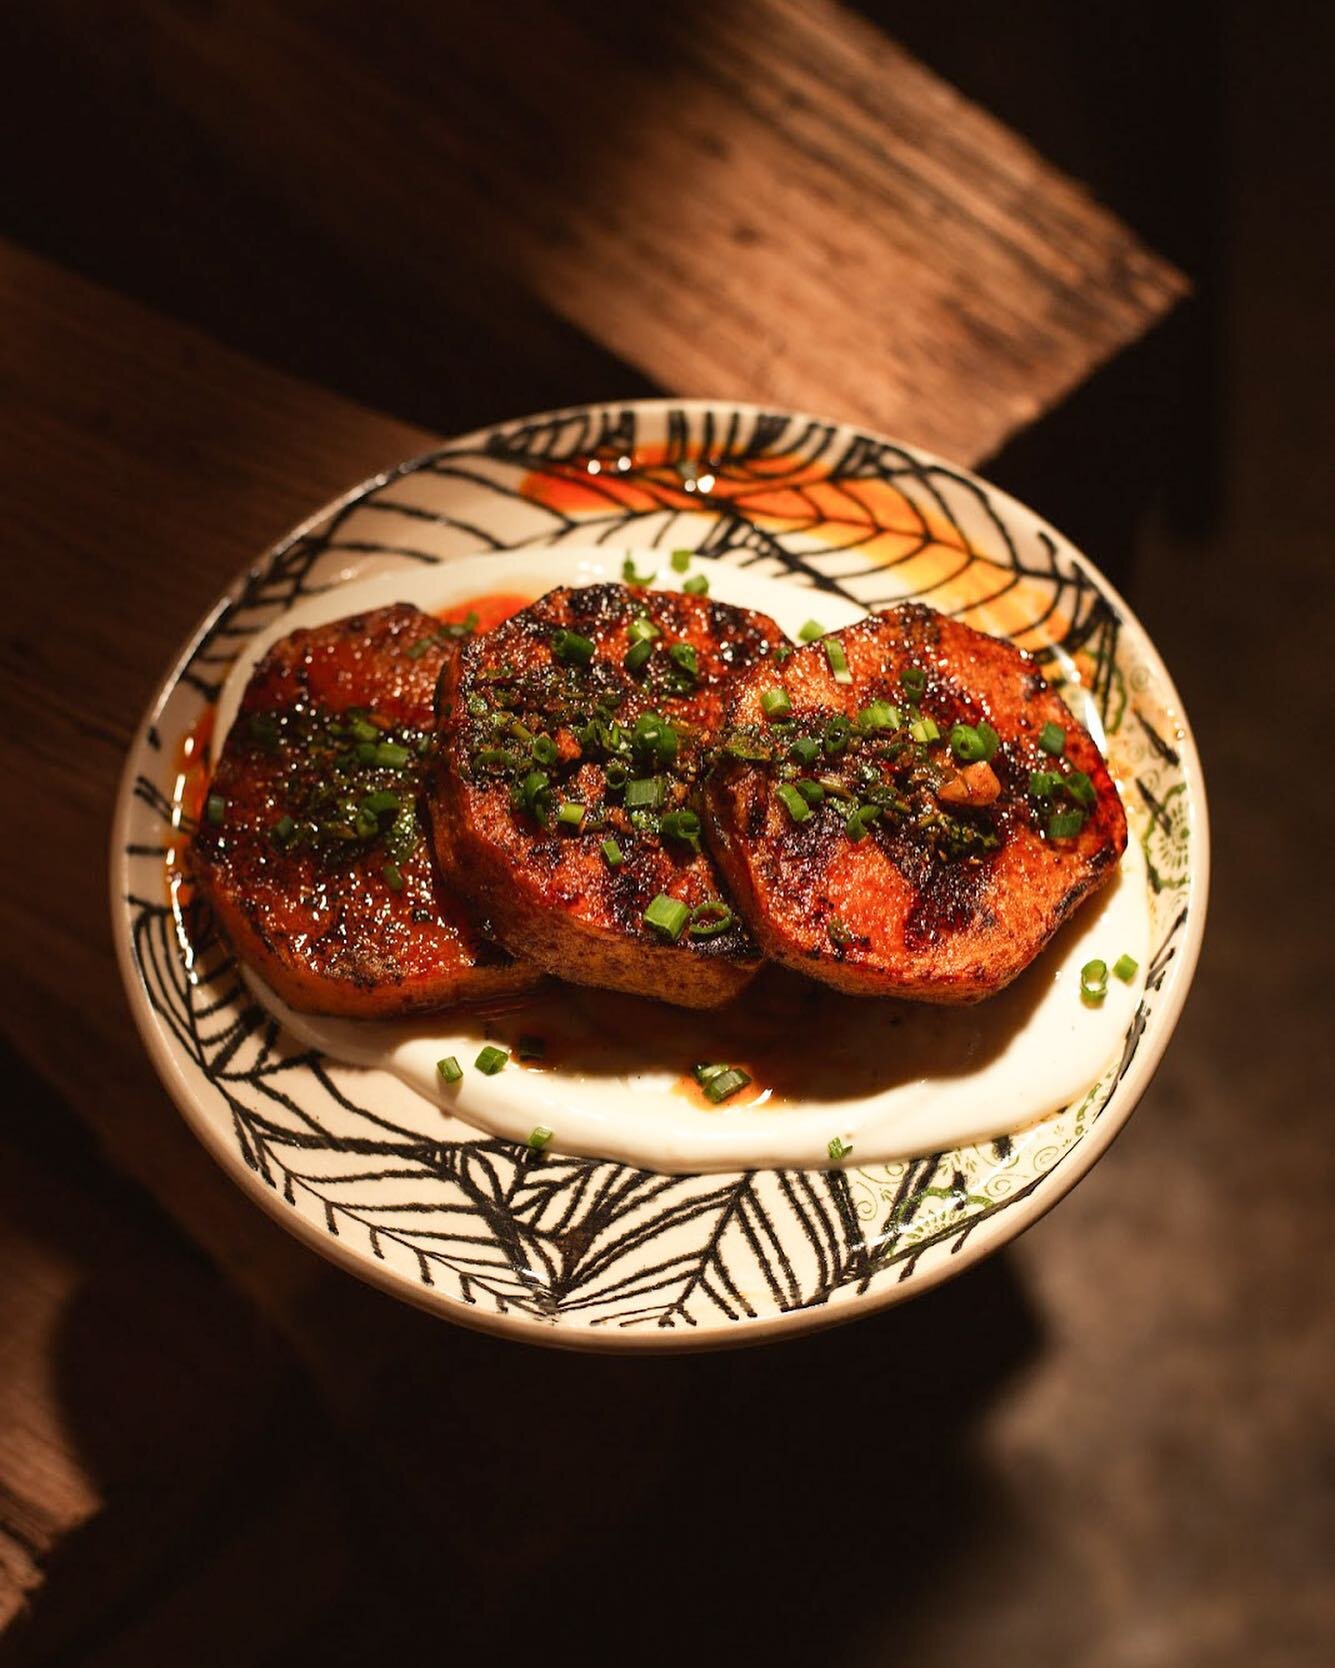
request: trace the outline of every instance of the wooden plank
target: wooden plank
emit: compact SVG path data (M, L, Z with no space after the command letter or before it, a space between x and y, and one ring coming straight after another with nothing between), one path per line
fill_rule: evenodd
M315 505L373 470L423 448L428 436L230 354L200 337L13 249L0 249L0 488L7 514L7 571L23 605L12 610L0 647L6 716L0 750L10 780L23 780L41 808L42 839L7 825L6 868L25 879L0 899L0 932L7 996L2 1027L16 1051L66 1094L119 1167L143 1184L270 1314L289 1314L328 1266L266 1221L216 1169L167 1103L127 1016L114 963L106 893L107 818L126 748L159 672L218 592L254 555Z
M284 202L294 243L338 249L347 265L393 271L392 290L432 299L443 330L460 336L536 299L666 389L777 402L883 427L967 462L987 456L1171 308L1185 283L1082 190L852 11L830 0L745 0L712 9L458 0L447 7L394 8L389 21L354 0L279 8L248 0L214 8L131 0L128 26L93 41L76 0L51 0L43 12L111 101L149 96L171 112L170 129L245 189Z
M271 1427L283 1425L299 1377L294 1359L210 1267L129 1187L109 1173L65 1107L1 1047L8 1116L0 1140L0 1634L28 1611L53 1561L63 1598L55 1624L62 1639L93 1635L133 1589L151 1590L180 1555L183 1537L212 1538L213 1501L237 1487L250 1491L253 1511L271 1501L277 1467L261 1463Z

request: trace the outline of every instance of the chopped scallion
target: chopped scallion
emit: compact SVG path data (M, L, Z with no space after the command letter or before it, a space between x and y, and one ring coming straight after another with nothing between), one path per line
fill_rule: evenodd
M912 739L922 744L927 744L940 739L940 730L935 720L929 716L922 716L912 722L909 728Z
M690 908L680 901L660 892L644 911L643 921L674 943L679 938L690 917Z
M881 807L873 805L862 805L849 816L845 824L845 833L851 841L858 844L870 831L870 824L882 815Z
M1066 732L1062 726L1052 722L1048 722L1043 725L1038 737L1038 745L1045 752L1054 757L1060 757L1065 750Z
M697 905L691 912L689 930L690 936L697 938L713 937L727 930L734 918L731 908L720 901L711 901Z
M660 628L656 625L646 616L640 616L633 620L629 625L627 634L630 641L636 643L643 641L652 641L662 635Z
M694 553L687 549L676 549L671 552L671 565L674 571L680 573L687 572Z
M409 748L390 741L382 741L375 748L375 761L378 765L394 768L400 768L409 762L411 755Z
M835 682L842 685L852 684L852 675L849 669L843 645L836 638L828 638L825 642L826 658Z
M592 659L596 649L593 641L576 632L561 628L553 633L550 640L551 648L556 658L567 664L587 665Z
M1112 974L1124 983L1131 983L1139 969L1139 963L1128 954L1122 954L1113 965Z
M218 826L223 822L226 810L226 802L222 795L216 794L210 794L207 798L205 810L206 821L213 826Z
M1101 959L1092 959L1083 965L1080 972L1081 991L1084 998L1088 1001L1098 1003L1105 998L1107 991L1108 969L1106 962Z
M452 1084L461 1080L464 1072L456 1056L449 1056L437 1061L437 1071L442 1080L447 1084Z
M624 855L616 841L610 838L601 843L601 853L609 868L619 867L624 861Z
M1049 817L1047 831L1051 839L1068 839L1077 836L1080 832L1085 820L1082 812L1078 811L1056 812Z
M720 1104L751 1082L751 1076L740 1068L728 1066L704 1068L709 1075L700 1077L701 1068L697 1068L696 1073L705 1097L713 1104Z
M640 672L648 662L652 654L652 642L647 639L642 639L633 643L623 659L624 668L632 674Z
M516 1048L517 1057L522 1061L532 1061L544 1058L546 1051L546 1041L540 1036L529 1034L524 1034L519 1037Z
M692 845L698 844L701 828L700 817L690 808L666 812L660 820L660 833L666 838Z
M541 734L534 737L531 746L531 755L535 763L541 766L549 766L557 763L558 751L556 743L552 737L546 734Z
M790 717L792 710L792 703L787 691L779 686L764 691L761 696L761 708L766 717L772 719Z
M696 648L690 643L673 643L668 650L670 660L683 672L693 678L698 676L698 656Z
M844 1142L840 1137L836 1136L828 1143L827 1151L832 1162L839 1162L853 1150L852 1144Z
M809 619L801 628L798 634L800 641L804 643L810 643L826 635L826 630L821 623L813 619Z
M1038 798L1045 798L1049 797L1061 779L1057 773L1045 771L1030 772L1029 781L1029 791L1032 796Z
M492 1045L485 1045L475 1060L475 1068L488 1076L499 1074L508 1062L509 1056L507 1051Z
M920 668L909 666L902 670L900 676L900 683L906 694L913 700L918 700L926 690L926 673Z
M383 867L381 873L385 883L391 890L398 891L402 890L405 884L402 873L398 865L392 862L387 862Z
M985 744L977 729L972 726L960 723L951 728L949 739L951 751L957 759L966 764L978 762L985 758Z
M557 826L577 831L582 824L586 813L586 806L578 802L568 801L561 804L557 813Z
M816 739L808 737L799 737L789 746L789 756L800 765L809 766L815 763L820 754L820 744Z
M780 784L776 790L777 795L785 807L794 822L800 823L809 819L812 814L811 807L804 796L791 784Z
M983 745L984 751L982 757L985 762L989 762L995 755L1000 745L1000 738L998 733L987 721L981 721L974 727Z
M866 732L891 731L900 728L901 716L898 708L883 700L875 700L859 712L858 719L859 727Z
M702 574L690 577L683 582L682 589L684 594L695 596L707 596L709 592L709 578Z
M1061 785L1069 796L1083 807L1090 808L1097 803L1097 793L1090 777L1085 772L1074 770L1062 779Z
M540 1152L546 1148L553 1136L553 1131L545 1126L536 1126L531 1132L527 1140L526 1144L529 1149L536 1152Z
M820 805L825 799L825 789L820 782L807 779L799 779L793 785L801 796L812 806Z
M656 809L662 806L665 796L665 785L661 777L654 776L649 778L639 778L628 781L625 790L625 805L627 809Z
M652 571L646 574L639 574L635 568L633 556L628 554L623 562L622 573L623 582L628 585L643 587L648 586L656 576L656 571Z

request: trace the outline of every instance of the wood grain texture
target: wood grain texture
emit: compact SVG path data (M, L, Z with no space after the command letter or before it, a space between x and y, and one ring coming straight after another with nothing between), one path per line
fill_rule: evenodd
M751 0L654 8L461 0L443 7L229 1L207 7L130 0L123 29L93 42L75 0L50 0L71 52L84 55L114 101L150 95L199 154L225 158L229 176L286 205L295 245L337 249L349 266L388 268L403 295L432 297L444 329L460 337L512 313L517 333L544 352L530 316L534 299L668 391L775 402L874 425L969 463L988 455L1171 309L1185 282L1077 186L853 12L829 0Z
M0 942L7 989L3 1030L19 1053L68 1095L118 1164L147 1188L271 1312L292 1305L325 1265L262 1220L213 1166L168 1105L130 1024L114 965L105 892L110 811L126 747L161 670L212 599L253 556L314 506L373 470L423 448L424 434L261 368L27 255L0 248L0 388L0 492L8 510L8 568L21 576L25 607L7 614L0 643L6 715L0 749L6 771L30 785L45 833L35 843L11 820L4 830L6 872L24 879L0 898Z

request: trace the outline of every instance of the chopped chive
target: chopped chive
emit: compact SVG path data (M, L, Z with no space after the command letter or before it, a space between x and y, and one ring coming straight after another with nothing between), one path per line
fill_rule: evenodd
M464 1072L456 1056L451 1055L442 1059L437 1062L437 1071L442 1080L447 1084L452 1084L461 1080Z
M551 636L550 643L554 656L567 664L587 665L593 658L595 647L593 641L575 632L563 628L555 631Z
M662 806L665 796L665 785L661 777L655 777L633 779L627 782L625 790L625 805L627 809L656 809Z
M531 755L535 763L542 766L549 766L556 763L558 758L558 749L553 737L544 733L534 737L531 746Z
M586 806L580 802L568 801L561 804L557 813L557 820L558 826L578 830L582 824L586 813Z
M545 1126L537 1126L531 1131L526 1143L527 1147L532 1151L539 1152L545 1149L553 1136L553 1131Z
M852 732L852 727L848 719L841 715L836 715L829 720L825 726L822 737L822 746L827 757L834 757L844 752L848 745Z
M918 743L926 744L940 739L940 730L935 720L928 716L924 716L912 722L909 728L912 739Z
M368 765L376 763L376 744L368 742L357 743L355 750L356 759L359 763Z
M550 807L551 795L547 771L535 770L527 773L519 787L518 794L521 807L538 822L545 821Z
M813 619L809 619L801 628L798 634L799 640L804 643L810 643L826 635L826 630L821 623Z
M950 729L949 741L951 750L955 757L966 764L982 761L985 756L985 744L977 728L959 722Z
M687 905L660 892L653 900L643 913L644 923L674 942L679 938L690 917L691 911Z
M1097 793L1090 777L1082 771L1074 770L1061 780L1061 785L1070 797L1083 807L1093 807L1097 801Z
M1029 774L1029 793L1036 798L1048 798L1062 778L1057 773L1047 771L1036 771Z
M660 822L660 833L667 838L689 844L698 842L701 830L700 818L694 811L687 809L666 812Z
M698 676L698 655L694 646L685 642L672 644L668 651L670 659L682 671L692 677Z
M852 678L843 646L836 638L828 638L825 642L826 657L835 682L842 685L852 684Z
M900 728L901 716L898 708L883 700L875 700L859 712L858 719L859 727L867 732L890 731Z
M830 1160L837 1163L853 1151L852 1143L845 1143L840 1137L836 1136L828 1144L827 1150Z
M520 1035L516 1048L517 1057L522 1061L540 1060L545 1057L546 1049L545 1039L540 1036L530 1034Z
M789 784L780 784L776 790L777 795L784 805L793 821L799 823L809 819L812 814L811 808L806 799L796 788Z
M807 779L799 779L793 785L801 796L809 805L814 806L821 804L825 797L825 789L820 782Z
M642 713L636 720L631 739L634 747L652 762L667 764L678 754L680 738L675 728L657 713Z
M492 1045L486 1045L480 1052L475 1061L475 1068L485 1075L490 1076L498 1074L508 1062L509 1056L507 1051Z
M697 1063L692 1069L693 1075L698 1083L702 1085L718 1074L730 1068L724 1063Z
M1050 838L1058 840L1072 838L1078 835L1084 823L1084 815L1079 811L1055 812L1048 820L1047 831Z
M656 570L645 574L639 574L635 568L633 556L627 554L622 567L622 578L624 583L631 586L645 587L649 585L656 576Z
M730 757L748 762L768 762L774 756L769 748L752 741L743 734L738 733L731 736L724 745L724 750Z
M398 891L402 890L404 886L404 878L398 865L392 862L388 862L383 867L381 873L385 883L391 890Z
M610 869L621 866L624 861L624 855L616 841L610 838L603 841L600 848L603 857Z
M1042 750L1055 757L1060 757L1064 752L1066 741L1066 730L1054 722L1048 722L1043 725L1038 737L1038 745Z
M695 596L707 596L709 592L709 578L702 574L688 578L683 582L682 589L684 594Z
M680 573L687 572L694 553L686 549L678 549L671 552L671 566L674 571Z
M1139 968L1139 963L1128 954L1122 954L1114 964L1112 970L1113 975L1123 982L1129 984L1134 978Z
M356 717L350 722L349 731L352 739L357 742L363 743L379 741L380 733L374 724L360 717Z
M787 691L779 686L764 691L761 696L761 708L766 717L772 719L789 717L792 711L792 703Z
M623 666L629 673L638 673L646 665L652 654L652 642L646 639L641 639L633 644L627 652L623 660Z
M702 1091L707 1099L714 1104L720 1104L746 1086L752 1081L750 1075L740 1068L727 1066L721 1069L712 1071L711 1075L701 1082Z
M814 764L821 751L819 742L815 738L805 737L800 737L793 741L789 749L789 756L796 762L807 767Z
M845 824L845 832L848 838L855 843L860 842L870 831L870 824L882 815L881 807L873 805L862 805L849 816Z
M715 936L727 930L732 924L734 916L730 907L720 901L710 901L698 905L691 911L689 933L693 938L706 938Z
M1091 959L1081 968L1080 979L1082 996L1088 1001L1098 1003L1105 998L1107 991L1108 968L1106 962L1100 959Z
M985 721L981 721L974 727L983 745L984 751L982 757L985 762L989 762L995 755L1000 745L1000 738L998 732L989 724Z
M662 635L660 628L656 625L646 616L640 616L633 620L628 628L628 638L633 643L644 641L652 641Z
M400 796L392 791L384 790L370 793L363 799L361 808L372 817L377 817L388 812L398 812L401 803Z
M226 802L222 795L216 794L210 794L207 798L205 812L206 821L211 825L216 826L223 822L226 810Z
M357 838L367 840L373 838L378 831L379 827L377 818L364 809L359 809L356 814L354 824L354 830Z
M394 768L399 768L408 763L412 755L409 749L397 743L384 740L375 747L375 762L379 765Z
M926 674L922 669L911 666L903 669L900 675L900 683L905 692L911 699L916 700L920 698L926 689Z

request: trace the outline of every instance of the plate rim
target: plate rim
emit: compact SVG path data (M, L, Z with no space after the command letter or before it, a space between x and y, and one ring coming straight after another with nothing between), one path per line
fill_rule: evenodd
M581 1353L660 1355L754 1346L855 1321L911 1299L950 1280L1033 1227L1092 1169L1128 1123L1160 1065L1181 1017L1196 972L1208 913L1211 865L1209 814L1204 775L1194 731L1173 677L1148 630L1101 568L1044 516L971 468L877 429L796 408L724 398L661 397L579 403L481 425L371 474L318 507L239 570L195 625L157 680L135 726L118 780L111 819L108 872L112 936L124 995L149 1060L188 1128L231 1181L275 1222L320 1256L367 1284L428 1313L493 1336ZM252 1173L205 1110L158 1026L125 930L126 828L145 741L202 640L247 581L265 571L290 546L354 502L446 452L522 426L628 411L728 412L806 422L902 449L916 460L953 471L985 488L992 499L1054 534L1142 641L1152 659L1156 685L1181 730L1174 740L1189 789L1190 839L1190 900L1184 936L1160 989L1153 1030L1118 1084L1118 1107L1109 1106L1015 1206L979 1223L959 1249L883 1286L780 1312L708 1327L627 1333L580 1323L542 1321L522 1311L486 1311L434 1286L421 1285L321 1230Z

